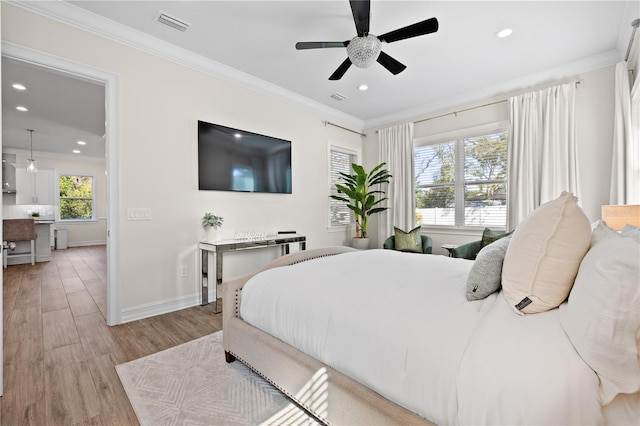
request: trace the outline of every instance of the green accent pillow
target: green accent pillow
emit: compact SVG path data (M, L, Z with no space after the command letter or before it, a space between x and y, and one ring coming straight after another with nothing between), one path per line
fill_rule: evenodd
M488 228L485 228L482 235L481 244L481 249L490 244L498 240L510 235L514 232L505 233L501 231L493 231Z
M481 249L469 273L467 282L466 293L466 297L468 301L479 300L487 297L491 294L500 290L501 286L501 280L502 266L511 237L507 236Z
M422 253L422 241L420 232L421 226L418 226L410 231L406 232L394 226L395 236L395 244L394 249L400 251Z

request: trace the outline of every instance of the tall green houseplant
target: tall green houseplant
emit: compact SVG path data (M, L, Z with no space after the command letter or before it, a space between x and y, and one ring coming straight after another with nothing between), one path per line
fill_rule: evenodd
M348 208L354 212L356 223L356 238L367 238L367 229L369 216L386 210L389 207L380 207L380 203L389 198L382 196L386 193L382 190L372 188L379 184L388 183L392 175L383 167L387 164L383 162L375 167L368 174L361 165L356 164L352 164L353 174L348 174L343 172L339 172L342 182L334 184L339 194L329 196L335 200L345 202Z

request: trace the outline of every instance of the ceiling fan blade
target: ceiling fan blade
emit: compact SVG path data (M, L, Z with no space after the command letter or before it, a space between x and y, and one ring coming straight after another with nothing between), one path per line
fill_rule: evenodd
M343 42L298 42L295 46L297 50L327 48L345 47L350 43L347 41Z
M361 37L367 36L369 32L370 22L370 0L350 0L351 9L358 36Z
M329 78L329 80L340 80L353 63L351 61L348 57L336 70Z
M378 55L377 62L379 63L389 71L393 74L396 75L406 69L406 66L393 58L384 52L380 52L379 57Z
M435 17L392 31L377 37L379 40L389 43L431 33L438 31L439 25L438 21Z

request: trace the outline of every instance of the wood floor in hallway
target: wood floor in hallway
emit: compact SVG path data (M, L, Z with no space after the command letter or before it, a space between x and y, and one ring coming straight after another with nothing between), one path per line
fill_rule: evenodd
M195 307L112 327L106 326L106 251L104 245L53 251L53 261L24 265L13 265L4 270L3 290L4 340L4 396L0 399L1 407L0 425L137 425L137 420L115 370L115 365L145 356L186 342L222 329L221 314L214 314L211 306Z

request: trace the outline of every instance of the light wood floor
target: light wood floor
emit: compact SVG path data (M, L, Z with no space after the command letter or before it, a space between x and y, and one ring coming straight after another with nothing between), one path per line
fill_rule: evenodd
M82 424L93 425L134 425L138 423L115 370L115 365L145 356L217 331L222 328L221 314L214 314L211 306L200 306L113 327L106 326L106 254L104 245L53 251L54 261L29 265L14 265L5 269L3 286L4 304L4 396L0 399L1 407L0 425L30 425Z

